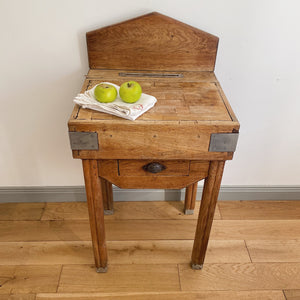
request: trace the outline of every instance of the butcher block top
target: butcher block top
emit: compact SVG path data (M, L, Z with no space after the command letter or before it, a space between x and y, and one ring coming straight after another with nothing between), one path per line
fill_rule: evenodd
M221 160L232 159L234 148L220 148L212 146L212 134L229 134L231 143L231 134L237 135L239 130L239 123L213 71L217 52L218 38L195 28L157 13L152 13L147 15L121 23L87 33L87 40L90 68L83 85L81 92L86 90L103 81L110 82L120 85L126 81L133 80L139 82L144 92L158 98L155 106L134 121L127 120L111 115L75 106L68 124L70 132L97 132L98 142L97 149L79 149L73 148L73 158L118 159L190 159L194 160L209 159L217 159Z

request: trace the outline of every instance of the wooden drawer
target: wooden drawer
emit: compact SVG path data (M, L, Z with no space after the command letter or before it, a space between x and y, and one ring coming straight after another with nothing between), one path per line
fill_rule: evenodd
M151 188L174 189L180 189L203 179L208 176L209 161L197 161L179 160L175 161L171 160L167 161L165 160L161 161L151 160L98 160L98 164L99 176L107 180L120 188ZM150 162L158 162L164 165L165 169L158 173L152 173L144 170L143 166L147 166Z
M156 160L118 160L118 168L119 176L189 176L189 161L179 160L168 160L170 161L162 160L164 161Z

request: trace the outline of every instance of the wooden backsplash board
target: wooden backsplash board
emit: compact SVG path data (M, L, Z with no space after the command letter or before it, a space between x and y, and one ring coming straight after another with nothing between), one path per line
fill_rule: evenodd
M214 71L218 42L218 37L212 35L176 20L156 12L148 14L113 25L102 28L86 33L89 63L90 69L111 69L134 70L159 70L182 71Z

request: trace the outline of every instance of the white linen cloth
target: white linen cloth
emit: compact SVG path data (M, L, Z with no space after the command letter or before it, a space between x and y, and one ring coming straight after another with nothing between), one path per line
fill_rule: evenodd
M142 94L140 99L136 102L131 104L123 102L119 95L119 86L115 84L107 82L103 82L101 83L111 84L117 89L118 93L116 100L110 103L101 103L97 101L94 95L94 91L97 85L83 93L78 94L73 101L84 108L88 108L94 110L110 114L130 120L134 120L140 116L155 105L157 99L153 96L143 93Z

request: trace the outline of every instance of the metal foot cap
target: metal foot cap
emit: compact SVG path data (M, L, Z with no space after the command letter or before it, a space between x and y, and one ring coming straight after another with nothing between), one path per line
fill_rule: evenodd
M185 211L185 215L193 215L194 211L193 209L186 209Z
M108 268L107 269L107 265L106 267L102 267L96 268L96 272L99 273L106 273Z
M114 210L112 209L110 210L104 210L104 215L113 215L114 214Z
M203 268L203 264L191 264L192 269L195 270L201 270Z

